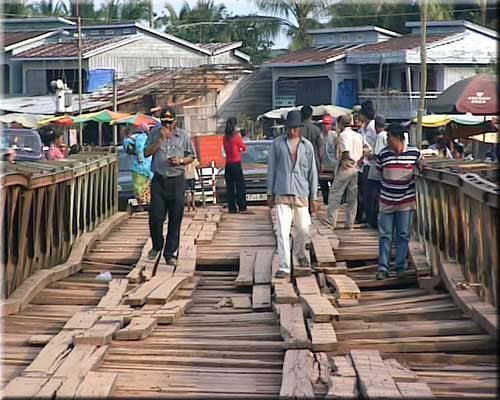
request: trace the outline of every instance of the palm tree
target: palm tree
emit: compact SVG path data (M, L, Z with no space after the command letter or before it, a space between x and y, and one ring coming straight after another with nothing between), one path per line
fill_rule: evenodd
M98 12L99 19L105 21L106 23L117 22L120 18L120 0L107 0L101 7Z
M55 2L51 0L41 0L40 2L34 5L36 15L47 16L63 16L68 14L68 9L66 4L61 0Z
M70 0L69 17L76 18L79 14L84 23L98 20L98 13L95 8L92 0L79 0L79 10L77 10L77 0Z
M311 42L311 38L307 31L322 26L318 21L320 13L325 10L329 2L326 0L254 0L259 9L264 12L269 13L272 15L284 17L283 24L287 26L288 30L288 34L292 39L291 49L294 50L310 46ZM295 20L296 24L289 21L292 16Z
M4 18L19 18L31 16L33 13L33 6L26 0L6 0L3 5L3 9L2 13Z
M121 4L119 9L120 19L125 20L131 20L135 21L142 20L149 20L149 11L150 5L149 0L137 0L139 1L132 0L128 0Z

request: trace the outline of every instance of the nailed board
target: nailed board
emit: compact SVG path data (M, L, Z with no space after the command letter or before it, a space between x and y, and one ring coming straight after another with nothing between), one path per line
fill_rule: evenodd
M312 250L315 257L318 265L318 269L329 268L335 267L336 261L332 248L329 241L325 236L315 235L312 239Z
M246 249L240 251L239 266L239 272L237 277L233 283L237 286L252 286L254 278L254 264L256 256L256 249Z
M334 286L335 290L335 294L337 298L342 299L352 299L359 300L361 293L359 288L353 279L346 275L332 275L328 274L326 277L327 281Z
M337 346L337 338L332 323L315 323L308 319L308 326L311 337L311 348L313 352L334 351Z
M320 292L315 275L310 275L312 276L298 277L296 279L296 285L300 295L317 294L318 294L319 296Z
M300 295L300 299L302 303L314 322L329 322L339 319L339 314L335 307L329 302L326 298L319 294L314 294L310 295L309 294L305 295Z
M252 306L253 310L267 310L271 309L271 288L270 284L260 284L258 285L253 285L252 292Z
M310 378L314 362L314 355L308 350L286 350L283 368L282 379L280 393L280 399L313 399L315 398L313 385Z
M269 249L264 249L260 250L257 250L254 263L254 284L267 284L271 283L272 264L274 251Z
M310 349L310 342L307 335L302 307L300 305L284 304L279 307L280 332L285 342L285 348L290 349Z

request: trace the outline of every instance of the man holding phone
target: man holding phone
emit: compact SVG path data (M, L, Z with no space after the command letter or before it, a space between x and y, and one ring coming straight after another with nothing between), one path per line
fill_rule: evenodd
M145 157L152 156L151 170L154 174L151 184L151 200L149 212L149 225L153 246L148 255L148 259L155 259L163 248L163 255L167 265L176 265L176 260L174 255L179 248L180 228L184 211L185 195L184 197L185 186L184 167L194 161L195 155L190 136L183 130L176 127L176 113L172 107L164 107L160 114L161 127L153 129L149 135L144 152ZM163 225L168 212L168 229L165 243L163 236Z

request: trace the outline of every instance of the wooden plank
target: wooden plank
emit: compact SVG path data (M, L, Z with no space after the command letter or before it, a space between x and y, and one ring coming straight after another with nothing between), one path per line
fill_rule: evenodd
M299 292L300 295L318 294L319 296L320 292L316 279L314 275L309 276L299 277L295 278L297 288Z
M28 344L34 346L45 345L50 342L54 336L55 335L47 335L44 334L40 335L32 335L28 340Z
M350 400L354 400L358 399L357 382L357 378L355 377L336 376L330 375L328 383L328 391L324 399L331 400L335 399Z
M91 371L86 375L77 392L76 397L85 399L89 398L104 399L109 398L114 388L117 377L117 373L101 372L95 372Z
M176 300L170 301L166 303L157 311L152 315L157 321L158 324L171 324L175 322L177 318L180 318L190 306L192 303L192 299L184 299L180 300Z
M401 382L417 382L418 378L417 374L413 371L404 367L395 359L387 359L383 361L389 373L396 383Z
M333 373L337 376L348 377L352 377L356 378L356 372L353 366L351 356L335 356L331 358L331 368Z
M329 322L339 319L339 314L335 307L329 302L326 298L319 294L315 294L309 295L300 295L300 299L305 308L307 312L312 318L314 322Z
M292 283L284 281L274 284L274 302L278 304L291 304L298 303L299 299L294 289Z
M34 396L39 392L48 380L48 377L28 377L20 376L12 379L0 393L0 397L3 399L17 398L22 399L32 398Z
M93 326L93 327L74 337L74 344L88 344L92 345L101 346L111 343L113 334L120 329L123 324L123 317L113 316L115 317L102 317L100 321Z
M237 277L234 282L235 286L252 286L254 277L254 264L256 256L256 249L245 249L240 251L239 266L239 272Z
M282 379L279 399L314 399L315 397L313 385L311 381L311 376L314 360L313 354L308 350L286 350L283 368Z
M267 310L271 309L271 284L260 284L258 285L253 285L252 292L252 306L253 310Z
M351 350L350 353L353 364L358 376L359 388L362 395L367 399L394 398L403 398L397 387L393 379L384 367L385 365L378 351L374 350Z
M147 303L152 304L164 304L173 297L176 291L179 287L191 278L187 276L175 276L168 279L160 285L151 293L147 297Z
M50 378L43 386L33 398L35 400L48 399L52 399L56 398L56 394L57 392L64 382L64 378Z
M125 304L129 304L133 306L140 306L146 303L146 300L149 295L165 281L165 278L161 276L155 276L148 281L144 283L137 287L137 289L127 295L124 300Z
M322 323L314 322L308 319L308 325L309 331L311 338L311 349L315 352L319 352L334 351L337 346L337 338L332 323Z
M43 348L35 359L25 370L25 372L40 372L50 374L54 373L62 362L64 358L71 350L73 343L73 338L76 332L80 331L61 331Z
M236 297L231 297L231 301L234 309L251 309L252 307L252 302L250 296L240 296Z
M94 311L82 311L80 312L76 312L64 326L63 329L66 330L71 330L80 329L84 330L89 329L98 321L99 317Z
M271 283L271 279L272 265L273 255L274 251L269 249L259 249L256 253L254 264L254 284L267 284Z
M108 284L108 290L106 294L100 301L96 307L104 307L115 306L120 304L123 296L127 290L128 284L128 279L112 279Z
M414 399L434 399L435 397L432 391L428 385L424 382L396 382L396 385L401 394L403 398Z
M297 349L309 349L311 345L307 335L302 307L300 305L284 304L279 307L280 332L285 342L285 348L290 349L292 348Z
M68 378L74 375L82 377L88 372L98 367L106 356L109 346L102 346L86 345L76 344L60 366L52 376L56 378Z
M325 276L327 280L335 289L335 294L337 298L344 299L354 299L359 300L361 293L359 288L352 278L346 275L331 275L329 274Z
M329 241L325 236L316 235L311 239L312 247L312 251L317 263L320 270L324 268L330 268L335 267L336 261L332 248Z
M126 327L122 329L115 332L113 336L114 340L141 340L145 338L151 334L156 326L157 322L156 318L146 317L134 317Z

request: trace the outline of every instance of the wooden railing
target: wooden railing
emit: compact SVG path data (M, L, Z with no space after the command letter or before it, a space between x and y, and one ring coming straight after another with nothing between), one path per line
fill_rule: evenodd
M13 164L1 161L0 190L0 203L2 231L1 279L0 298L6 298L26 279L39 270L51 267L65 261L75 240L84 233L93 230L96 225L116 212L118 208L118 194L117 190L118 172L116 155L108 152L83 152L60 161L20 162Z
M433 275L438 275L442 263L452 260L460 265L467 284L486 302L498 307L498 297L497 288L499 276L498 223L500 215L500 189L494 181L498 168L497 164L483 163L430 162L428 167L417 178L417 223L415 231L431 265Z

